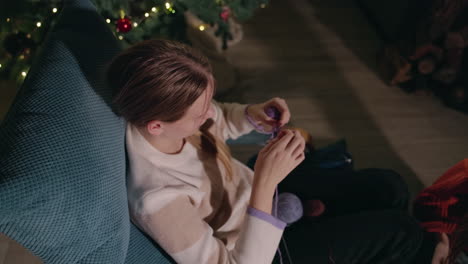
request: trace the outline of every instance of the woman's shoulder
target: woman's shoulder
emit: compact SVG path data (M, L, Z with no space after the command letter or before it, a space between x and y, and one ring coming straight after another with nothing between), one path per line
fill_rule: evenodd
M203 194L198 191L191 186L186 184L179 184L177 185L162 185L152 189L148 189L139 193L133 194L133 201L129 200L131 208L138 214L143 215L150 214L163 208L176 201L178 202L183 201L191 205L195 206L202 198Z
M134 155L145 150L147 142L146 142L141 134L135 126L129 123L127 123L126 127L125 138L125 142L127 155Z

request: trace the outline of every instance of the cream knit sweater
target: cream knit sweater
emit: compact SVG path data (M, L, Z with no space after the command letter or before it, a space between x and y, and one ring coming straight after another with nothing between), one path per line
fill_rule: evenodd
M160 152L146 141L136 128L128 123L126 135L126 143L130 164L130 172L128 182L128 196L132 221L157 242L177 263L194 263L198 264L219 263L229 263L254 264L271 263L285 227L285 223L267 213L248 207L253 177L253 171L235 159L232 160L234 174L231 182L225 180L225 170L221 163L213 157L199 151L187 141L180 153L171 155ZM214 124L210 131L222 139L236 138L253 130L253 126L249 124L244 115L245 105L235 104L223 104L212 101L215 111Z

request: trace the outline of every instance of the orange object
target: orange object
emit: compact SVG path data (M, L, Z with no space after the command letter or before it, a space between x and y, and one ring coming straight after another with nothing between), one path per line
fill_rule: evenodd
M309 150L313 150L313 146L312 137L309 132L308 132L304 129L297 127L285 127L288 129L295 130L299 132L305 140L306 144L309 149Z

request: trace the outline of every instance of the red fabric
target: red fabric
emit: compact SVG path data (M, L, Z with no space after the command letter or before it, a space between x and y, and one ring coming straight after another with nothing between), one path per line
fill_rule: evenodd
M431 186L423 190L416 198L414 204L414 215L420 221L423 228L430 232L442 232L450 234L456 229L465 213L468 213L468 159L464 159L446 172Z

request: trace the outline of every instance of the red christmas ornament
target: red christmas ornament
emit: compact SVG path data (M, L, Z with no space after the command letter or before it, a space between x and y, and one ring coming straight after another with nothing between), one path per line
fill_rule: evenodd
M230 16L230 12L231 12L229 7L225 6L227 7L223 7L221 14L220 12L220 17L225 21L227 21L228 20Z
M125 18L120 18L122 19L117 20L117 31L120 32L125 33L129 32L132 28L132 25L130 19L129 20L126 16Z

